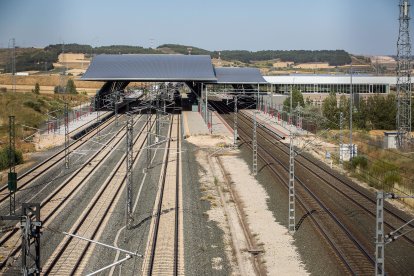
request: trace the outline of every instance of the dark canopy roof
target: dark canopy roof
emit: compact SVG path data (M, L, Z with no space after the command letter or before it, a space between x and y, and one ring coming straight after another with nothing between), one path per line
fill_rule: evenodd
M206 55L179 55L157 54L133 54L129 55L98 55L92 61L89 67L81 79L93 81L145 81L166 82L170 81L175 82L196 82L226 84L262 84L267 83L257 68L243 68L229 67L213 68L210 56Z
M217 80L215 76L210 56L204 55L164 55L166 54L152 55L138 54L136 55L98 55L93 59L91 64L83 76L81 80L87 80L106 81L110 80L147 81L191 81L214 82Z
M217 78L217 83L222 84L263 84L267 82L261 74L259 69L255 68L251 68L245 67L241 68L237 67L219 67L215 69L215 74Z

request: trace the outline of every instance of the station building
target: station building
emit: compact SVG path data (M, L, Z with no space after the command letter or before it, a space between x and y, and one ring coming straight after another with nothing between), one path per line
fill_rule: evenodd
M321 105L324 99L328 96L330 92L335 92L338 97L345 95L349 97L351 85L351 75L287 75L285 76L264 76L265 80L270 84L272 93L283 95L288 95L292 88L294 87L300 90L303 94L305 99L309 99L315 105ZM397 77L393 76L380 76L358 75L352 75L352 91L354 96L357 100L368 97L374 94L389 94L391 90L396 90Z

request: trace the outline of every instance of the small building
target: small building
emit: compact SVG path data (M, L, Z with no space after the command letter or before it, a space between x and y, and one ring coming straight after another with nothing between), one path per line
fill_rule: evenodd
M351 153L350 148L351 150L350 144L341 144L340 147L340 159L344 161L350 161L351 158L350 151ZM352 149L353 155L351 156L356 157L357 155L357 145L355 144L352 145Z
M396 149L397 147L397 138L398 132L394 131L395 132L384 132L384 148L389 149Z

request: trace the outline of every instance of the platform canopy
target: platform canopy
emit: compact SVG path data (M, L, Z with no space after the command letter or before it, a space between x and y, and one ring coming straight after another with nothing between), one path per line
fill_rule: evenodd
M215 70L215 74L217 78L217 84L266 84L268 83L261 74L260 70L256 68L240 67L216 67Z
M206 55L190 55L146 54L132 54L130 55L98 55L92 61L89 67L81 79L95 81L125 81L168 82L179 82L192 81L209 83L210 82L217 82L210 56Z
M221 84L266 84L267 82L260 73L259 69L255 68L223 67L214 68L210 56L206 55L148 54L129 54L125 55L99 55L94 57L89 67L81 79L89 81L123 82L127 83L132 81L153 82L185 82Z

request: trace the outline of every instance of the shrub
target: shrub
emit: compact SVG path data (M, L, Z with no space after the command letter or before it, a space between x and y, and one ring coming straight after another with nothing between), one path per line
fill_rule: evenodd
M40 103L36 101L28 100L23 103L23 104L28 107L33 109L34 110L38 112L41 112L41 103Z
M9 148L8 146L1 149L0 150L0 168L1 170L5 169L9 167ZM17 150L14 151L15 161L15 165L22 164L23 162L23 155L21 151Z
M356 169L358 167L365 170L368 166L368 161L366 157L361 155L362 156L357 156L351 159L353 160L350 161L350 165L352 169Z

